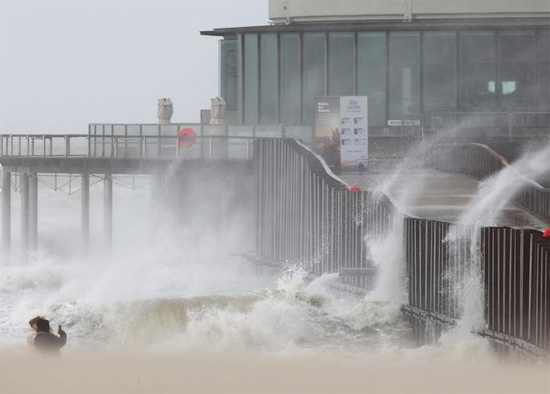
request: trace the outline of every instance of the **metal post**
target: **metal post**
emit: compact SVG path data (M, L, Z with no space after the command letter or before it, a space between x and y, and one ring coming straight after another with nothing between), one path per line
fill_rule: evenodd
M3 248L4 252L8 252L10 248L11 238L11 172L4 170L2 178L2 234Z
M30 173L29 176L29 250L38 250L38 173Z
M81 176L81 230L82 244L83 248L87 249L89 245L90 222L89 205L89 174L84 172Z
M106 243L109 247L112 242L112 207L113 203L112 174L105 174L104 181L104 234Z
M28 251L29 238L28 240L29 232L29 173L22 173L20 177L21 209L21 247L24 252Z

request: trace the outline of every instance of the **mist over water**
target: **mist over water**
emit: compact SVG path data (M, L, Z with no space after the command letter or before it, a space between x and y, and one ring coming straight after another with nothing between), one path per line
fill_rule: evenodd
M338 274L324 275L311 281L300 267L290 267L285 273L271 274L261 271L244 256L253 250L254 241L250 203L241 201L236 189L218 177L205 181L191 177L186 185L187 197L174 205L164 200L152 200L149 179L140 179L136 189L120 186L131 182L123 179L114 188L114 238L111 248L104 242L102 230L102 183L91 188L91 246L87 253L80 245L80 193L69 195L40 186L39 219L40 251L26 260L16 253L0 262L0 348L24 351L28 320L36 315L45 315L54 325L61 324L69 335L69 342L63 353L70 355L82 350L133 350L176 355L214 353L233 356L253 353L262 357L285 356L298 365L302 357L312 357L321 369L323 356L345 361L355 356L367 371L388 365L381 374L390 381L399 364L427 367L435 362L450 365L447 371L455 370L455 362L494 366L495 360L490 344L471 332L483 323L480 278L475 275L479 262L474 258L464 262L472 267L460 294L464 317L457 327L432 344L417 347L410 337L411 329L399 310L408 297L403 249L395 247L403 242L403 215L396 212L390 233L382 239L367 239L371 259L379 269L378 286L363 299L342 295L335 286ZM472 229L493 220L484 208L493 194L485 188L492 183L507 190L501 183L510 182L509 187L517 187L510 177L498 174L480 185L479 194L464 213L456 231L447 238L453 244L453 237L472 237L470 258L478 253ZM531 175L539 174L539 163L544 162L547 153L536 153L518 161L520 168L532 168ZM13 193L13 250L18 248L18 197ZM412 198L421 192L425 182L418 178L403 186L407 191L404 198ZM411 168L419 169L412 156L381 189L388 190L388 183L397 182L399 173ZM481 222L465 225L474 211Z

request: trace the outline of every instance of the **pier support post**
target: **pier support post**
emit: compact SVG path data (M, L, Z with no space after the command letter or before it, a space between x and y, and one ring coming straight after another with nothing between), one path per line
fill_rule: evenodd
M81 228L82 246L86 251L89 246L90 223L90 219L89 204L90 203L89 196L89 174L83 173L81 176Z
M29 244L29 173L21 173L20 178L21 210L21 247L23 252L27 252Z
M112 242L112 210L113 198L112 191L113 193L112 184L112 174L105 174L104 181L104 232L106 243L110 246Z
M38 173L30 173L29 176L29 250L38 250Z
M11 172L8 171L4 171L2 177L2 242L3 250L6 254L10 249L11 239Z

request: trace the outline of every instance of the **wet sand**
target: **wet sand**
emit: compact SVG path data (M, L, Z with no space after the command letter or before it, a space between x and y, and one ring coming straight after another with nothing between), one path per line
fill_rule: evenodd
M500 393L550 393L550 365L516 365L470 360L454 360L446 358L421 358L393 355L370 357L364 355L334 354L287 355L269 356L246 353L213 353L185 352L169 354L134 352L73 352L54 357L42 357L24 352L3 349L0 353L0 393L239 393Z

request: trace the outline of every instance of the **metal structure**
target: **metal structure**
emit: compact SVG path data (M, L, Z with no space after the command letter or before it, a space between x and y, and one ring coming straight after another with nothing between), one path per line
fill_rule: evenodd
M440 333L463 317L464 291L469 275L475 274L480 278L485 296L484 311L487 327L477 333L497 342L538 356L550 350L550 246L539 231L499 227L466 229L450 223L405 216L403 224L403 247L408 280L408 301L403 310L421 341L436 340ZM397 209L387 197L360 191L350 191L348 186L331 172L322 159L297 141L288 139L254 141L254 171L256 243L257 260L281 269L294 265L304 268L313 276L329 273L338 273L340 282L348 292L362 294L374 288L376 281L376 269L370 259L369 241L384 238L395 223ZM449 144L435 147L425 164L440 170L463 173L481 179L498 171L507 164L502 158L485 146L478 144ZM525 192L537 203L522 206L543 218L548 207L549 191L532 182ZM517 203L525 202L520 196Z
M364 289L372 288L375 270L370 261L364 238L382 238L389 229L392 206L387 197L360 191L349 192L347 185L330 171L322 159L303 144L291 139L262 139L255 141L254 171L256 226L256 250L262 260L282 268L297 265L316 276L326 273L342 273L343 283Z

